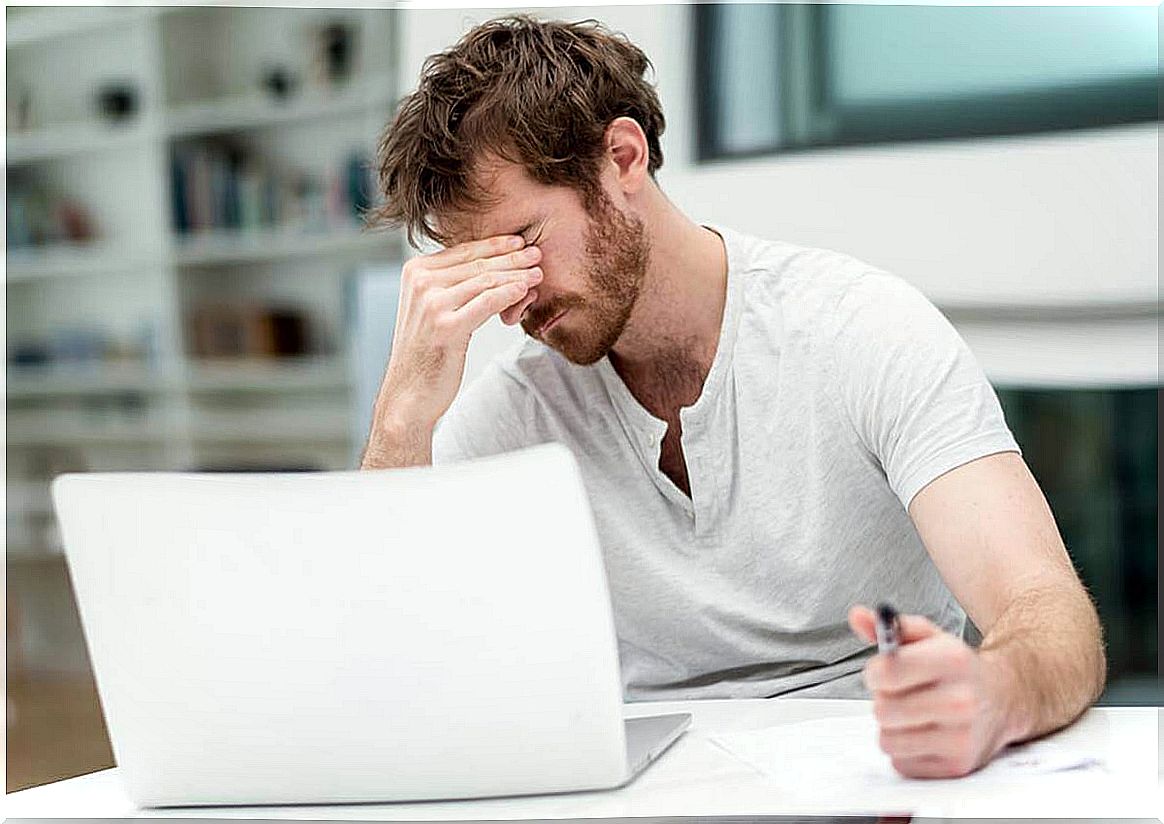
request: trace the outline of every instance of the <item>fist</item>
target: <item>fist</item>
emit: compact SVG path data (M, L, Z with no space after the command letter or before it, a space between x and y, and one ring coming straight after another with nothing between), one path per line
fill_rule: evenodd
M867 662L862 676L873 697L873 711L879 727L879 746L890 758L895 769L904 776L916 778L950 778L963 776L986 764L1005 744L1005 703L980 654L962 640L940 629L924 616L902 615L900 621L900 648L895 652L875 655ZM875 643L875 616L872 610L860 605L852 607L847 618L853 632L867 642Z

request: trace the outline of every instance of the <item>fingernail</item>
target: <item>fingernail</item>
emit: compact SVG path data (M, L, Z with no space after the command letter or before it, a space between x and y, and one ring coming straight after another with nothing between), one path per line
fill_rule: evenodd
M529 271L528 276L529 281L540 281L543 276L543 271L539 268L534 268Z

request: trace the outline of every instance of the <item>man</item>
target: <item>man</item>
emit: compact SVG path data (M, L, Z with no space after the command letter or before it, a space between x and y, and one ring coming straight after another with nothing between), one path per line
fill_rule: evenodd
M406 98L380 144L381 220L436 239L448 248L407 262L392 349L362 466L382 468L467 459L556 439L570 447L581 465L607 562L628 699L872 695L882 747L902 774L921 777L958 777L982 765L1005 745L1057 729L1077 717L1101 691L1106 670L1097 615L1067 556L1048 507L1020 456L989 384L955 331L919 293L902 281L843 254L762 240L692 222L667 199L656 182L664 120L641 50L594 24L549 23L516 16L484 24L426 63L417 92ZM473 331L495 313L530 337L456 398ZM903 647L892 656L875 654L871 604L881 599L903 608ZM986 636L977 650L961 640L966 612ZM522 500L513 501L513 540L549 539L521 532Z

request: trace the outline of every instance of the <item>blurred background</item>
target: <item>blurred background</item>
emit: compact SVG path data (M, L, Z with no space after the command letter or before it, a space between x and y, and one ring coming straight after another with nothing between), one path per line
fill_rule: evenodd
M314 9L135 6L7 9L6 20L6 451L7 787L9 791L109 766L112 760L49 500L49 481L66 471L156 469L237 471L339 469L354 467L391 339L400 261L409 253L398 232L363 232L360 215L376 199L369 165L380 132L426 56L451 44L471 25L512 9ZM709 5L521 9L560 19L597 18L636 41L651 57L667 120L660 185L692 217L765 237L847 252L913 281L953 320L998 389L1010 424L1050 501L1074 561L1098 606L1108 639L1109 677L1103 703L1164 704L1158 668L1159 172L1158 7L974 7ZM465 382L521 333L494 320L473 338Z

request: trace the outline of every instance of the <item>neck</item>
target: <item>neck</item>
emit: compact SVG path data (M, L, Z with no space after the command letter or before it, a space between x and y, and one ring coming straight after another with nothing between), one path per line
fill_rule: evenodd
M676 364L682 364L686 373L697 374L700 389L713 361L718 343L726 297L727 271L726 252L720 235L695 223L684 215L652 185L642 215L651 247L651 258L640 295L623 332L610 354L612 364L624 379L646 380L651 374L672 373Z

